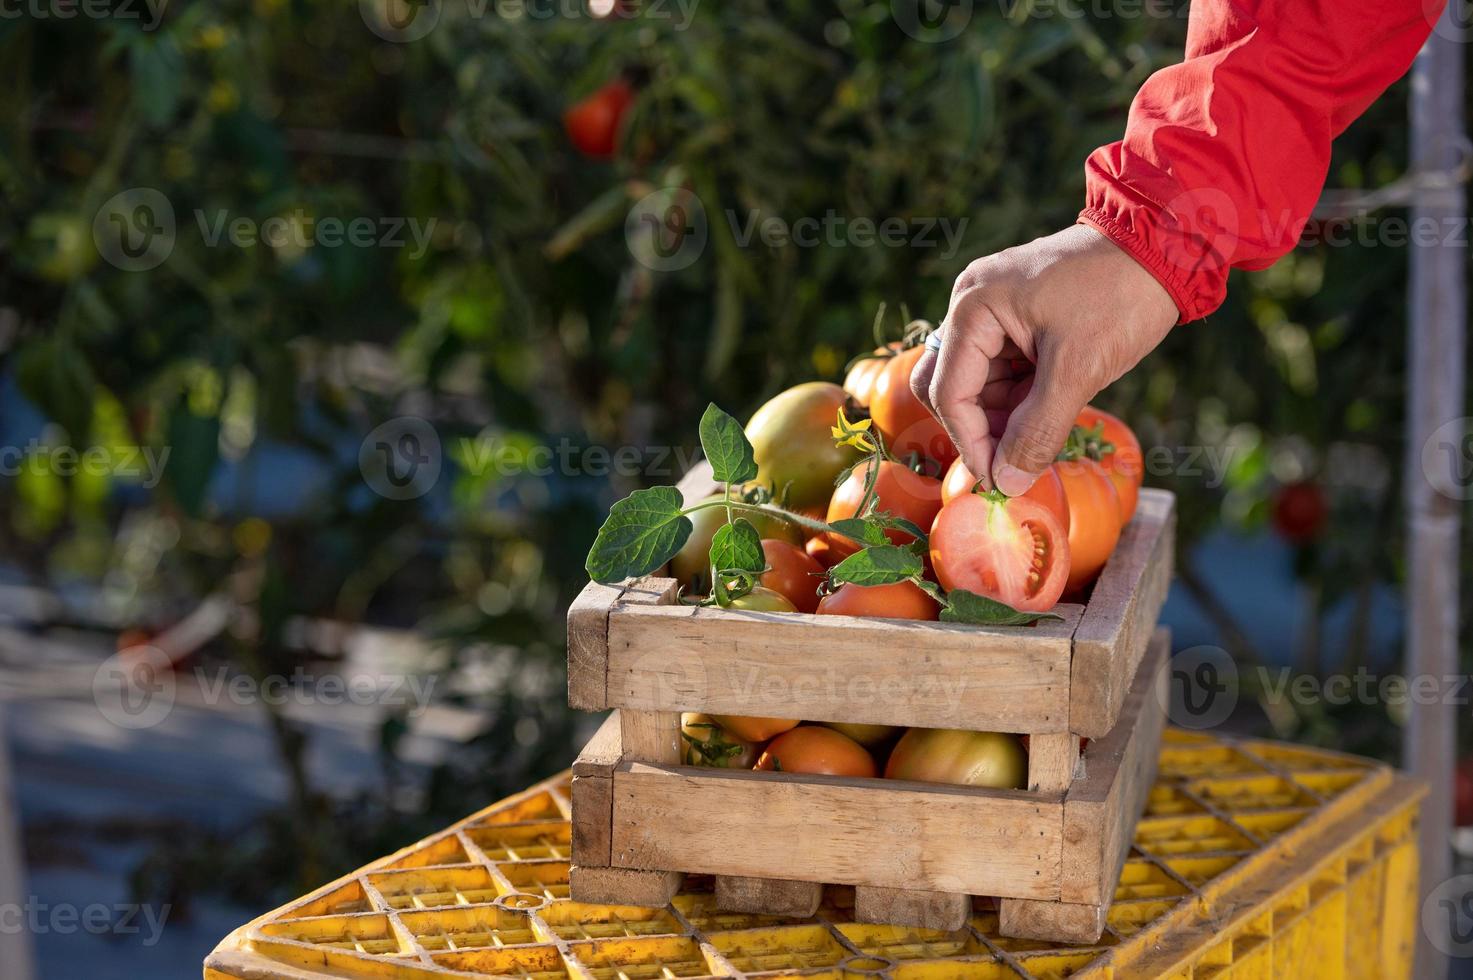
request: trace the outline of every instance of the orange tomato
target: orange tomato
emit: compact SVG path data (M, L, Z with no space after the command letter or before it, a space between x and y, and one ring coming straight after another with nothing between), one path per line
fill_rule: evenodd
M760 585L785 596L798 612L811 613L816 611L819 600L817 590L825 570L815 559L792 543L775 539L765 539L761 542L768 569L760 578Z
M1067 594L1074 594L1093 582L1112 554L1121 533L1121 507L1114 483L1099 464L1089 459L1055 462L1054 468L1063 483L1070 509L1070 528L1068 533L1070 569L1065 589Z
M868 407L872 398L874 385L879 375L888 365L893 357L903 349L903 342L895 341L873 350L872 355L856 361L846 374L843 386L844 390L861 406Z
M923 530L929 528L941 506L941 486L939 480L916 472L897 462L887 460L880 463L875 482L876 509L910 521ZM846 480L834 492L825 516L828 523L856 516L863 497L871 461L854 468ZM853 539L839 534L829 534L829 553L834 556L834 563L857 552L860 547ZM915 540L915 536L898 528L887 528L886 535L894 544L903 545Z
M1066 533L1069 527L1069 509L1063 485L1057 473L1050 466L1022 497L1034 500L1052 511L1059 520ZM969 492L978 483L975 477L959 458L952 463L942 483L942 506L955 498Z
M878 771L874 758L854 740L830 728L805 724L775 738L758 759L755 769L788 772L842 776L875 777Z
M746 742L763 742L796 727L801 720L754 716L710 715L711 719L727 733Z
M1074 423L1090 431L1101 426L1104 440L1113 447L1112 451L1101 456L1099 462L1115 486L1119 499L1122 525L1130 522L1136 509L1139 489L1144 480L1144 466L1143 453L1138 439L1130 428L1118 417L1091 406L1085 406Z
M929 594L909 580L885 585L863 586L847 583L820 600L817 611L820 614L933 621L938 619L939 607Z
M809 539L805 546L805 552L824 568L831 568L841 559L833 554L828 533L823 533Z
M914 347L899 354L889 362L874 383L870 407L872 418L884 437L889 451L899 459L913 452L933 462L939 477L957 456L957 450L941 425L910 389L910 375L924 352L924 347Z

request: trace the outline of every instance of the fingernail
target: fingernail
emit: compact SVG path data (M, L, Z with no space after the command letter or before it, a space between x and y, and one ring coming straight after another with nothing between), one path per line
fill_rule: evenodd
M1019 496L1027 492L1036 481L1037 477L1009 464L1001 463L994 468L994 482L998 489L1008 496Z

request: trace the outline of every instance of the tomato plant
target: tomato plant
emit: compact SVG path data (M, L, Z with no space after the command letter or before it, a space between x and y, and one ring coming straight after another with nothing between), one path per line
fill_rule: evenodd
M916 472L893 460L883 460L878 463L874 484L875 509L909 521L922 530L930 526L941 506L941 483L936 478ZM870 461L854 468L848 477L834 492L825 519L830 523L857 516L864 501L867 481L874 462ZM836 561L856 552L861 546L851 538L838 534L829 534L829 552ZM900 528L886 528L885 535L895 544L903 545L915 540L914 535Z
M634 98L633 88L624 79L615 79L605 84L588 96L567 109L563 117L564 127L571 142L583 155L597 159L605 159L613 157L617 144L620 126Z
M874 777L879 774L873 758L865 748L847 736L829 727L810 725L803 725L778 736L764 750L755 767L760 770L843 776Z
M944 729L928 729L912 728L905 733L892 751L884 773L886 778L1020 790L1027 784L1027 757L1017 737L1010 734Z
M1022 496L1036 501L1052 511L1067 532L1069 525L1069 509L1063 485L1057 473L1051 467L1045 471L1028 491ZM948 470L942 484L942 505L949 503L954 498L970 492L977 485L977 480L961 459L956 459Z
M938 603L912 581L902 581L885 585L863 586L850 583L844 584L821 600L816 611L820 614L915 620L937 620L939 613Z
M760 585L783 595L799 612L814 613L819 603L818 590L825 568L800 547L788 541L773 539L763 539L762 549L769 568L759 579Z
M1321 533L1328 519L1329 509L1324 492L1317 483L1304 481L1287 485L1279 490L1273 502L1273 523L1280 535L1291 543L1302 544L1312 540Z
M706 595L711 589L710 552L714 536L719 528L727 522L727 511L720 506L695 511L689 515L692 526L691 534L670 562L671 577L675 578L690 595ZM738 514L752 523L760 537L797 544L802 542L801 530L797 525L766 514L742 511ZM723 495L712 495L699 503L708 503L725 500Z
M913 347L892 358L874 381L870 407L872 419L882 434L892 455L901 458L913 453L933 463L935 475L939 477L957 456L957 450L941 425L912 391L910 385L911 373L924 352L924 347Z
M855 448L835 445L830 431L836 416L848 397L839 385L822 382L811 382L793 387L779 394L758 409L747 424L745 433L751 444L758 471L757 481L771 488L776 498L790 508L797 510L825 506L831 496L836 478L845 469L860 461L861 455Z
M1068 536L1070 567L1065 590L1072 595L1093 582L1113 552L1121 533L1121 508L1114 484L1099 463L1087 458L1055 462L1054 468L1063 483L1070 509L1070 522Z
M996 600L1021 611L1044 611L1053 608L1062 593L1071 568L1069 536L1053 511L1029 497L1009 498L997 491L961 495L946 505L936 517L930 536L931 559L940 585L948 591L960 589Z
M751 769L760 754L758 745L733 736L707 715L695 713L682 714L682 763L688 765L738 769Z

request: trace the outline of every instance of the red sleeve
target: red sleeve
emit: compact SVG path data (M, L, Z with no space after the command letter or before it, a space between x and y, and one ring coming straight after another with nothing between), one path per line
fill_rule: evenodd
M1185 321L1201 318L1222 304L1229 267L1256 269L1270 264L1294 246L1326 180L1332 140L1409 67L1440 13L1445 0L1192 0L1185 61L1152 74L1132 102L1124 139L1096 150L1086 162L1086 206L1079 219L1103 232L1146 267L1172 295Z

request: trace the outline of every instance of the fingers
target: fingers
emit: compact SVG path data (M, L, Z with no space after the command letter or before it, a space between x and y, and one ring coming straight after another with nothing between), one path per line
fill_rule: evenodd
M992 476L996 486L1010 496L1016 496L1028 490L1063 448L1079 412L1095 393L1086 373L1078 365L1058 357L1042 356L1032 385L1009 417L992 464Z
M989 484L995 445L989 413L1005 403L1006 395L1002 388L1009 384L1010 363L1006 360L998 360L1006 341L1001 325L984 303L963 296L957 300L948 316L941 350L932 367L926 401L958 449L965 464L984 484Z

